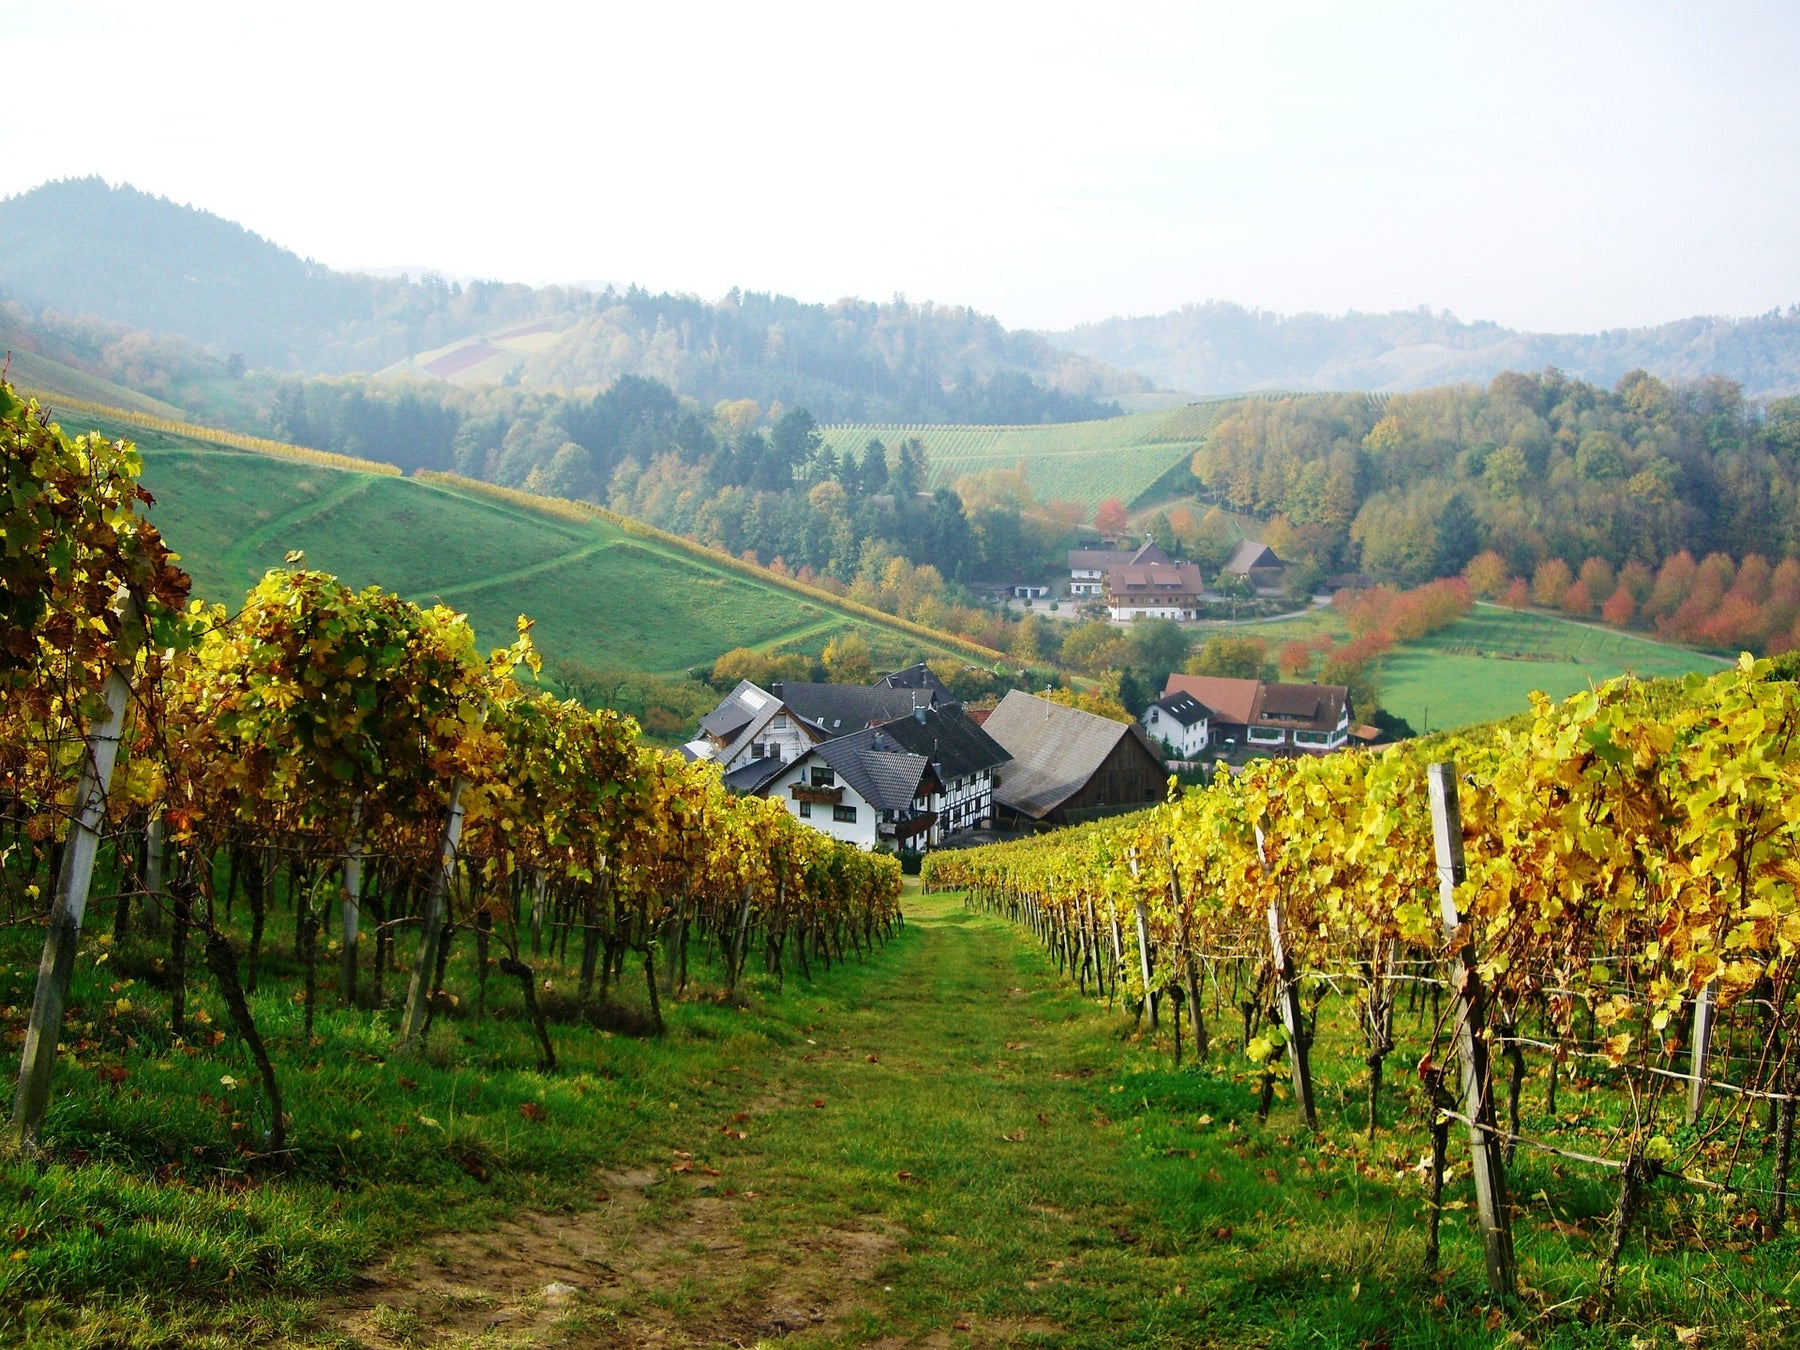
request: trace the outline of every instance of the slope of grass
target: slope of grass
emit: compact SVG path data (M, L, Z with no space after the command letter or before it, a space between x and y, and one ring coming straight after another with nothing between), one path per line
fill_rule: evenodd
M273 954L254 1004L287 1083L294 1150L285 1173L251 1168L236 1147L266 1116L232 1042L173 1044L153 979L114 991L159 949L132 943L78 967L71 1040L81 1061L60 1064L47 1167L0 1166L0 1214L15 1252L0 1274L0 1331L20 1346L567 1344L794 1345L1368 1347L1675 1347L1673 1324L1705 1327L1705 1344L1779 1344L1792 1328L1783 1293L1800 1269L1793 1242L1708 1248L1689 1239L1684 1193L1662 1188L1627 1250L1616 1318L1597 1326L1582 1315L1608 1238L1609 1184L1525 1153L1511 1174L1525 1301L1513 1310L1486 1306L1461 1138L1455 1138L1442 1275L1423 1272L1417 1160L1425 1137L1409 1074L1394 1074L1375 1143L1363 1142L1356 1035L1332 1000L1315 1050L1323 1137L1309 1140L1284 1105L1258 1124L1253 1074L1221 1018L1212 1064L1173 1071L1167 1045L1120 1038L1130 1023L1079 995L1007 924L964 913L957 897L915 897L905 931L867 963L753 981L742 1004L720 999L714 968L697 963L688 996L664 1001L669 1033L652 1041L569 1022L554 1026L563 1072L539 1074L512 984L490 983L485 1015L474 1015L472 946L459 942L447 985L465 997L441 1017L426 1055L390 1063L392 1008L323 1011L314 1044L303 1043L285 949ZM30 987L30 933L0 934L12 1000ZM1569 1111L1606 1110L1604 1095L1564 1082ZM559 991L571 973L546 957L540 972ZM190 1009L219 1011L210 990L194 989Z
M859 631L879 658L899 663L948 652L897 630L635 536L602 521L574 521L442 484L327 469L229 450L156 443L145 437L145 483L158 500L150 514L182 557L201 594L233 604L262 573L294 551L355 585L378 584L424 604L440 600L468 614L484 643L505 642L521 612L537 620L536 638L549 657L594 667L677 675L739 645L774 650L802 637L813 652L834 632Z
M155 398L30 351L14 350L8 352L8 380L23 394L36 395L41 402L55 405L68 398L107 404L158 417L180 418L183 414L181 409Z
M1558 699L1626 672L1649 678L1719 670L1720 659L1637 635L1569 621L1560 617L1484 606L1440 632L1395 650L1382 661L1379 676L1383 704L1420 730L1449 728L1511 716L1528 708L1530 692L1539 690Z
M1024 465L1029 486L1039 502L1062 499L1081 501L1091 513L1104 498L1116 495L1128 504L1152 486L1172 467L1189 459L1231 404L1226 399L1090 422L1016 426L965 426L874 424L844 424L821 428L825 438L839 454L858 453L874 437L891 448L910 436L926 445L932 487L951 486L959 476Z

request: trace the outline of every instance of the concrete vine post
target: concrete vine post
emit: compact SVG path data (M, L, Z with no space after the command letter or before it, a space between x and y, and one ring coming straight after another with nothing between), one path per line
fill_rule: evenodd
M1690 1078L1685 1120L1688 1125L1694 1125L1699 1119L1703 1105L1711 1039L1716 1015L1717 979L1708 982L1695 1002L1690 1053Z
M1280 899L1272 900L1266 915L1271 944L1271 954L1277 982L1277 1001L1288 1043L1288 1053L1293 1087L1300 1116L1307 1128L1316 1133L1318 1128L1310 1066L1310 1052L1294 963L1285 941L1285 918ZM1264 825L1256 825L1256 839L1259 862L1267 869L1267 848Z
M401 1022L398 1049L403 1053L413 1050L427 1019L432 983L436 973L450 888L455 869L464 813L462 800L463 780L460 776L452 782L447 817L442 835L437 864L432 873L419 944Z
M341 910L340 999L347 1006L355 1004L357 990L357 959L363 856L360 822L364 802L359 798L352 813L352 837L343 860L343 897Z
M1454 763L1440 762L1428 765L1428 780L1443 926L1446 940L1455 946L1455 1022L1465 1110L1469 1123L1471 1157L1490 1293L1504 1301L1512 1301L1516 1288L1516 1267L1504 1175L1496 1131L1485 1028L1486 1007L1473 938L1465 931L1457 909L1456 888L1466 879L1461 823Z
M1158 1028L1158 1014L1157 1001L1151 989L1152 971L1148 925L1147 903L1140 896L1135 899L1135 917L1140 963L1149 1028L1153 1035ZM1137 852L1134 846L1129 855L1129 865L1134 882L1139 878L1140 870Z
M105 717L87 734L84 761L75 797L76 808L61 862L16 1086L10 1135L19 1148L34 1151L48 1102L59 1036L106 809L106 796L122 735L130 689L123 665L111 671L104 685ZM126 622L134 621L136 611L127 605Z

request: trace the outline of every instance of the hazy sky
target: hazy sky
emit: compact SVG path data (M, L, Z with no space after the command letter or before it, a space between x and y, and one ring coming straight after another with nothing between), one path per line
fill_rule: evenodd
M1525 328L1589 331L1702 313L1755 314L1800 298L1800 4L1081 4L609 4L191 3L0 0L7 68L0 195L92 172L209 209L331 266L405 264L529 282L602 278L718 296L734 285L824 301L848 294L972 304L1015 326L1055 326L1216 298L1285 311L1440 307Z

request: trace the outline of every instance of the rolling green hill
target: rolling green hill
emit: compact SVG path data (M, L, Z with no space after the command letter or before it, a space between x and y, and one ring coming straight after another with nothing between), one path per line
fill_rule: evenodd
M870 439L879 439L890 447L914 436L926 447L930 468L930 487L951 486L964 475L1025 467L1027 484L1039 502L1061 499L1080 501L1091 511L1106 497L1116 496L1129 505L1172 469L1186 465L1214 425L1233 407L1233 400L1223 399L1095 421L1013 426L840 423L821 428L822 435L838 453L860 452Z
M589 508L452 479L425 481L214 444L190 436L84 413L59 419L70 432L91 427L137 440L145 463L144 483L157 500L150 514L194 578L196 595L232 606L267 569L298 549L309 563L359 586L377 583L419 603L443 602L468 615L482 643L497 645L510 639L519 614L531 616L552 683L614 690L614 704L643 718L653 705L665 710L664 726L646 716L647 728L665 735L683 729L694 706L713 697L687 676L735 647L816 654L831 637L854 632L866 639L877 666L895 668L926 657L991 663L998 655L946 635L935 635L640 525Z

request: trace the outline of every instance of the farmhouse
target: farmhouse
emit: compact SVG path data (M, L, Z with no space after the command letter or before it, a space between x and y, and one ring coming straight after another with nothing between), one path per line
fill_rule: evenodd
M743 681L701 722L700 734L683 748L691 759L719 762L726 787L739 794L780 796L794 814L835 837L860 844L924 851L952 833L992 823L995 771L1008 754L951 698L940 681L922 664L884 677L871 686L792 683L765 690Z
M1153 563L1166 564L1171 561L1155 543L1147 539L1136 551L1074 549L1068 554L1071 579L1069 589L1071 596L1101 596L1104 592L1104 580L1108 569L1117 566L1140 566Z
M932 804L940 785L928 759L903 750L879 729L869 729L817 745L793 762L760 771L754 763L725 778L726 786L737 792L779 799L792 814L825 834L867 850L886 845L922 852L939 818Z
M1248 581L1257 590L1279 590L1287 565L1266 545L1245 539L1238 544L1222 569L1222 573Z
M1013 690L987 718L982 727L1010 757L994 790L996 822L1067 824L1161 800L1166 784L1163 764L1138 724L1122 723Z
M1192 759L1209 745L1210 710L1190 693L1178 691L1166 694L1148 706L1140 720L1150 738L1166 747L1174 759Z
M1146 563L1109 567L1102 582L1110 615L1116 621L1129 621L1141 617L1181 620L1193 618L1205 590L1200 568L1194 564Z
M1211 710L1211 736L1213 743L1226 742L1282 752L1325 753L1343 748L1351 738L1351 707L1347 687L1310 684L1270 683L1259 680L1170 674L1164 695L1187 693Z

